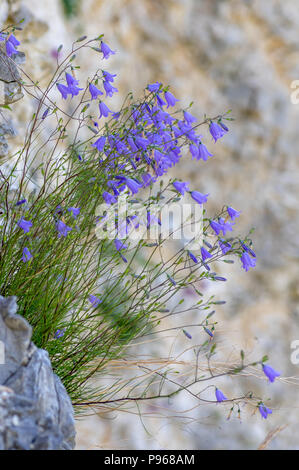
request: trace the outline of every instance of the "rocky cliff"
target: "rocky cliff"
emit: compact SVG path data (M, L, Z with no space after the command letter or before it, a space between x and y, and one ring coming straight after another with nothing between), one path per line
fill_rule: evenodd
M232 344L240 345L252 354L256 351L268 352L276 366L287 376L298 374L298 367L290 363L290 342L299 338L298 319L299 314L298 265L299 250L298 193L299 171L298 147L299 141L298 125L299 107L291 102L291 82L299 78L299 6L292 0L274 0L263 2L256 0L83 0L80 13L68 22L63 16L60 1L42 2L35 0L12 1L2 0L0 20L4 23L19 15L21 8L26 9L28 26L23 33L23 49L27 58L25 67L37 76L43 71L44 75L54 67L53 51L63 42L66 48L70 42L83 34L94 35L104 32L107 41L118 53L109 62L108 69L118 74L118 87L122 96L131 89L138 95L146 84L158 80L171 85L173 92L185 107L194 100L193 113L201 118L204 113L215 115L230 108L235 119L230 126L230 133L220 142L213 144L208 135L204 133L205 142L214 156L208 163L185 160L184 167L178 169L178 175L201 191L211 193L209 208L211 211L226 203L242 211L239 227L241 232L246 232L253 226L257 228L253 236L258 257L258 267L248 275L240 271L240 266L234 268L230 281L219 293L228 303L219 313L225 326L223 330L229 338L228 347ZM227 446L227 428L234 445L256 447L274 425L289 422L289 427L271 445L299 447L294 430L296 412L289 418L289 409L296 400L296 388L290 386L275 388L276 410L270 423L256 424L257 418L249 418L249 425L228 424L213 435L203 429L191 432L192 438L186 438L184 429L178 440L186 446ZM127 427L118 420L118 426L104 424L107 446L119 441ZM147 441L134 441L134 428L136 421L132 418L129 445L143 447ZM17 127L22 126L25 104L12 115ZM87 56L82 68L85 74L94 68ZM21 140L7 136L13 148ZM109 426L113 430L111 440L107 438ZM110 101L117 106L119 97ZM87 438L82 445L91 445ZM167 440L160 439L166 447ZM174 443L177 434L173 432Z

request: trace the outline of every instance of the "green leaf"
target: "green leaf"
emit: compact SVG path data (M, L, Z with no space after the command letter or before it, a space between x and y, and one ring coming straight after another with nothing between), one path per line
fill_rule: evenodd
M11 107L8 105L0 105L1 108L7 109L11 111L12 111Z
M230 372L233 374L236 374L242 371L242 367L239 367L234 369Z
M81 113L84 113L90 106L90 104L87 104L82 108Z

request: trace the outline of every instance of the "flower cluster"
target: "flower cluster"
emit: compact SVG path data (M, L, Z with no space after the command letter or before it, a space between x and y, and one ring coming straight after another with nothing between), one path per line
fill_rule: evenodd
M61 83L57 83L56 85L63 99L65 99L70 95L73 97L78 95L81 90L83 90L83 88L79 88L78 86L79 82L73 76L66 72L65 75L67 85Z
M272 384L275 380L275 378L280 376L281 374L273 369L270 365L262 364L262 368L265 375L269 380ZM258 408L261 415L263 419L267 419L268 414L272 414L272 410L266 407L263 402L259 402L258 404Z
M167 189L171 195L170 200L179 200L185 195L197 209L199 204L203 209L205 226L203 244L196 250L185 245L175 256L172 263L162 261L156 267L145 261L141 276L138 272L138 250L159 247L160 240L152 244L144 242L137 246L134 257L127 234L143 225L147 231L153 225L160 229L162 222L160 215L152 210L149 202L164 200L165 176L181 161L185 147L196 164L207 161L214 154L207 147L198 131L199 126L206 126L212 138L211 146L230 131L223 121L231 119L225 114L199 122L189 108L178 111L174 109L179 101L168 88L157 82L147 85L145 99L122 107L118 112L112 111L104 102L118 92L114 83L116 75L105 70L98 71L83 88L76 77L72 59L55 72L49 90L55 85L63 100L76 98L74 108L82 110L74 120L78 122L78 131L63 155L55 161L58 144L54 143L53 160L47 162L42 171L44 181L38 194L28 191L26 171L28 161L24 163L23 177L18 182L18 193L10 207L10 203L0 193L0 202L11 212L1 234L4 253L17 253L18 269L12 264L8 270L2 269L6 295L12 285L20 298L24 297L24 308L28 315L38 307L48 308L50 321L41 321L33 316L33 323L39 326L37 337L43 347L48 344L59 371L68 366L67 377L79 366L84 380L76 382L84 383L92 376L88 369L96 358L109 356L111 349L118 356L121 342L129 341L150 326L160 324L156 312L167 312L166 303L175 294L191 285L197 295L202 296L194 282L227 280L211 270L211 264L227 254L238 255L245 272L256 265L256 255L251 247L251 240L230 237L242 212L225 205L219 215L212 218L207 217L205 206L210 195L200 188L192 188L189 182L170 180ZM95 207L103 202L104 212L95 219L104 225L110 209L119 226L111 244L104 238L96 246L92 240L95 218ZM196 302L196 309L201 309L207 317L197 325L205 332L203 347L209 350L211 342L214 346L216 322L209 320L214 311L208 311L214 302L211 297L206 303ZM145 220L134 213L126 216L113 210L125 195L135 203L147 192L151 193L147 200ZM48 116L62 111L59 105L48 99L46 91L42 96L30 132L31 137ZM0 35L0 41L5 41L7 55L11 57L20 43L12 33ZM116 53L101 38L99 48L94 48L105 60ZM260 362L269 381L273 382L280 374L270 367ZM57 130L58 142L62 142L66 135L63 118L59 117ZM64 367L61 353L64 345L69 345L68 356L72 358ZM215 388L216 403L230 401L221 390ZM92 130L92 137L81 139L78 134L81 128ZM272 412L260 401L258 407L263 418ZM26 299L29 278L32 283L32 306ZM93 107L99 110L99 118L109 118L100 129ZM154 195L155 182L160 182L160 190ZM187 341L195 337L183 329ZM70 380L72 393L76 396L76 388ZM6 248L11 238L11 247Z
M128 121L129 125L123 134L115 132L98 137L91 145L101 154L105 157L108 164L106 188L102 192L103 199L107 205L116 204L120 193L127 190L133 195L137 195L140 189L147 187L163 176L180 161L182 154L182 141L188 145L192 158L205 161L212 155L203 143L200 135L196 133L196 118L187 111L183 111L182 119L176 118L167 110L180 101L158 81L146 87L150 94L145 103L135 107ZM182 196L187 191L195 202L202 205L207 202L209 194L204 194L196 190L190 191L187 183L175 181L173 186ZM223 123L221 117L215 122L211 120L209 127L210 132L215 141L224 136L228 129ZM102 70L104 79L103 86L106 92L106 96L110 96L118 90L110 84L116 76ZM220 219L216 221L211 221L211 226L217 233L231 231L233 224ZM111 113L115 119L119 119L121 113L113 113L102 100L99 101L100 117L107 117ZM96 99L103 94L94 84L90 83L89 88L92 100ZM128 169L128 165L137 170L147 167L147 171L139 172L139 176L128 177L126 173ZM239 212L229 207L227 212L233 221L238 216ZM108 58L111 54L102 41L103 57ZM127 166L117 158L119 154L126 158Z
M269 380L270 382L274 382L275 378L280 376L280 374L271 367L262 363L262 368L264 373ZM269 414L272 414L272 410L266 407L263 402L259 402L257 406L262 418L266 419ZM224 393L217 388L215 390L215 394L217 402L220 403L227 400L229 399L223 394Z
M12 33L8 35L7 36L2 33L0 33L0 41L5 41L5 48L7 56L10 57L13 55L18 53L17 48L20 44L20 43L14 35L13 33Z

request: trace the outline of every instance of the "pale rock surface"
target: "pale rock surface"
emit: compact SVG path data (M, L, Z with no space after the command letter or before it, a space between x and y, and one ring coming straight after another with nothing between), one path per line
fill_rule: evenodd
M226 203L243 212L236 232L245 233L253 226L257 227L253 237L258 258L257 268L248 274L244 273L239 266L223 268L222 275L229 274L229 282L220 285L218 297L230 301L225 307L216 309L220 326L216 341L224 342L228 350L235 345L246 350L251 358L267 353L271 356L271 365L287 376L298 376L298 366L290 363L291 341L299 339L298 320L299 237L298 204L299 160L298 156L299 140L298 126L299 106L291 103L291 81L299 79L299 9L295 0L250 1L230 0L112 0L85 0L79 16L68 23L63 17L60 0L45 2L38 0L26 0L15 2L4 0L0 6L0 20L3 24L23 5L33 14L32 26L19 34L25 38L21 49L26 55L25 68L37 78L45 76L56 67L52 52L62 43L66 50L72 41L85 33L91 37L105 32L105 40L118 54L100 64L118 75L116 85L121 93L108 101L114 111L128 91L133 90L138 97L143 87L157 80L169 85L183 107L194 101L192 113L200 118L206 113L216 115L231 108L236 121L228 125L230 132L222 141L213 144L207 132L203 132L204 141L214 156L209 162L194 162L189 156L175 174L200 191L212 193L207 207L211 213ZM95 416L89 421L80 421L78 447L103 446L140 448L150 446L208 448L255 448L276 425L288 423L288 427L269 444L269 448L299 448L297 433L298 407L297 385L273 384L270 391L263 381L260 393L272 398L273 415L265 423L259 416L247 417L242 424L237 420L226 422L222 410L218 408L212 416L214 425L205 426L201 413L195 414L199 421L197 429L167 423L151 425L151 443L137 416L121 415L111 421ZM24 98L15 108L13 118L18 127L26 124L32 109ZM81 66L85 77L99 64L94 54L87 54ZM246 379L239 387L244 390L258 387L257 381ZM225 393L237 394L235 382L226 384ZM158 440L160 427L168 430L165 439ZM15 149L22 144L20 134L14 138ZM166 348L156 349L157 357ZM34 36L35 29L44 34Z
M0 450L71 450L75 444L75 430L72 404L59 378L53 373L47 352L36 347L31 341L32 329L26 320L16 313L17 306L15 297L0 297L0 340L4 346L4 363L0 363Z

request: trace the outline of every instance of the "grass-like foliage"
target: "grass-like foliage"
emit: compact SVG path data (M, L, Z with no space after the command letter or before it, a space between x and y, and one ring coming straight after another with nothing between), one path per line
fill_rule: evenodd
M183 389L202 402L201 393L190 391L194 384L211 381L216 398L203 400L207 402L229 402L238 409L242 400L258 406L262 415L269 412L261 400L252 394L229 399L214 385L215 378L224 375L235 375L254 365L264 365L265 358L253 364L246 363L242 352L239 364L232 364L223 371L214 372L210 360L215 354L215 306L218 302L211 296L206 298L200 290L200 283L227 281L215 272L218 262L232 263L240 258L245 271L256 264L249 237L230 236L239 213L230 207L222 206L218 214L210 217L204 208L209 195L189 189L189 184L168 177L167 172L175 165L181 166L190 151L195 165L202 165L211 155L196 132L206 125L215 142L228 132L229 112L213 117L204 116L199 123L187 109L180 109L169 89L158 82L147 86L141 99L135 100L130 92L117 112L112 112L103 100L103 88L108 98L118 91L114 86L115 74L99 69L79 87L78 53L89 54L90 60L108 59L114 53L100 36L92 41L82 37L73 43L72 50L61 59L61 46L57 53L57 68L45 87L32 80L26 71L19 67L22 88L34 104L34 113L24 132L23 145L0 170L0 293L4 296L14 295L18 297L19 311L33 327L33 342L48 351L54 370L61 378L77 410L84 409L86 405L146 400L172 396ZM187 328L195 329L201 343L195 347L195 373L192 379L174 379L167 368L150 369L150 374L116 381L106 388L94 378L101 377L113 361L122 359L131 344L158 331L177 329L183 331L187 342L192 337ZM183 201L185 205L203 208L199 221L191 213L180 221L179 230L199 222L201 230L188 240L173 237L175 229L171 230L168 237L163 237L163 211L168 207ZM9 67L15 59L19 42L14 34L16 29L10 28L1 34L3 48L6 52L5 63ZM185 313L197 311L196 322L190 326L182 325ZM122 214L119 200L127 201L131 213ZM191 289L195 295L192 302L185 299L186 289ZM141 228L144 236L134 240L133 234ZM150 232L154 228L158 234L154 238ZM178 317L182 320L179 326L174 322Z

